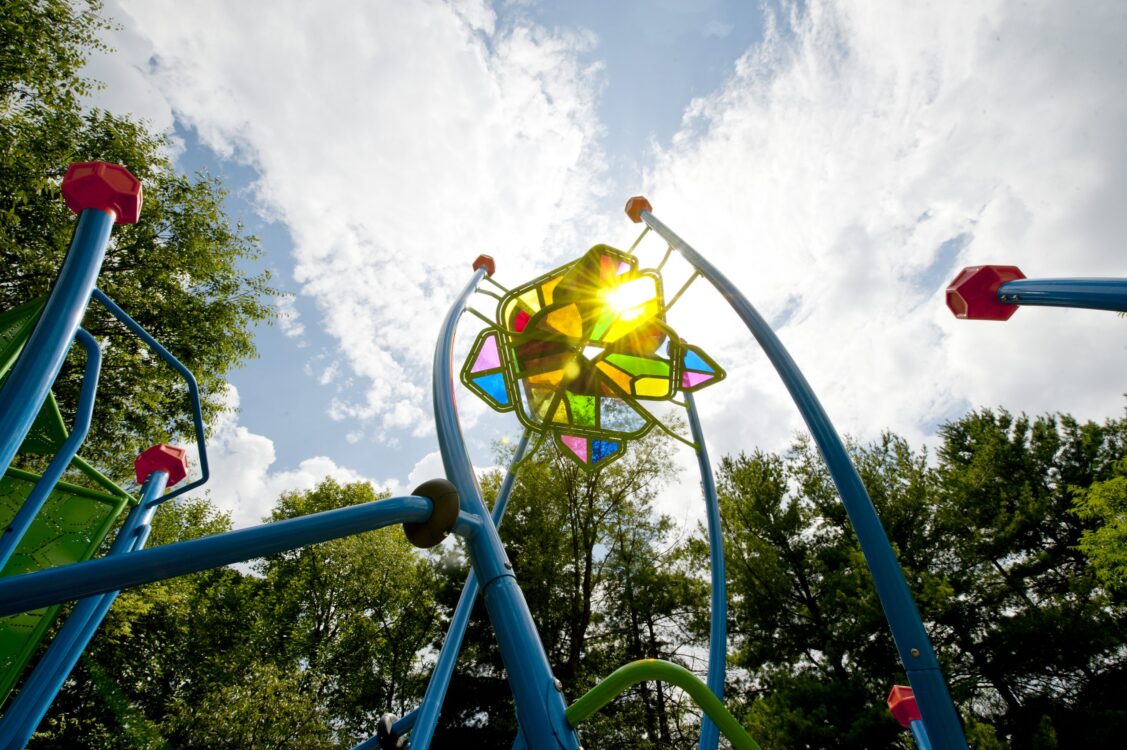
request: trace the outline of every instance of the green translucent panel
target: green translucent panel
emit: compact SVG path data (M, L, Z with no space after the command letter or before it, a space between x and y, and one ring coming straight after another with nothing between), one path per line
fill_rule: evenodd
M637 356L616 352L606 356L606 360L634 376L669 376L671 370L668 362L663 360Z
M596 398L592 396L578 395L568 391L567 396L571 413L572 423L581 427L595 427L596 423Z

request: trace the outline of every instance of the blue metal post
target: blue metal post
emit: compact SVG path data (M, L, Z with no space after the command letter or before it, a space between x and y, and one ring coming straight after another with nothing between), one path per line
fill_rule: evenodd
M6 472L30 428L56 378L80 324L99 273L115 216L101 210L87 209L80 214L74 236L60 272L39 319L0 393L0 475Z
M89 597L79 602L0 721L0 746L5 750L20 750L26 745L115 600L119 591L110 592ZM142 549L151 531L151 520L168 480L168 473L156 470L148 478L143 489L141 500L126 519L108 554L121 555Z
M915 720L910 722L909 727L917 746L918 750L933 750L922 720Z
M895 556L867 492L837 433L813 391L777 336L742 293L714 266L648 211L642 210L641 219L683 255L687 261L709 280L742 319L776 369L791 395L822 454L848 514L869 568L892 635L932 741L939 750L965 750L967 746L958 716L950 697L931 644Z
M0 570L6 565L26 532L45 503L74 457L85 438L91 423L101 362L101 351L95 339L88 332L80 328L75 337L86 350L87 360L77 408L76 418L71 432L10 523L0 535Z
M419 708L403 716L391 726L394 736L400 736L417 726L424 705L433 707L425 713L425 719L429 724L429 729L423 729L427 724L420 725L419 733L432 737L435 730L440 708L451 678L479 589L475 572L471 569L468 575L451 620L447 636L442 645L438 659ZM517 466L523 457L529 443L530 433L525 429L498 493L492 512L493 522L499 529L515 482ZM357 746L352 750L367 750L376 746L374 737Z
M697 454L707 514L707 525L710 549L711 585L711 614L709 656L707 685L718 699L723 699L726 670L727 640L727 606L724 546L717 492L703 433L692 392L685 392L686 407L693 439L697 446ZM719 739L719 731L712 719L705 714L702 718L699 750L717 750Z
M27 611L69 600L91 596L272 554L401 523L422 523L430 517L433 505L429 498L405 496L390 498L148 549L0 579L0 616Z
M530 745L537 748L560 748L576 750L579 745L576 733L566 720L563 696L558 688L525 600L517 583L495 525L489 517L464 442L454 403L451 359L456 328L467 302L487 270L480 267L447 313L436 349L432 387L438 437L447 478L458 488L462 510L480 517L483 522L480 531L466 540L473 567L481 583L486 608L495 631L515 703L522 734ZM423 713L439 708L425 703L412 736L412 748L426 750L433 736L424 733Z
M1059 279L1020 279L1003 283L996 292L998 300L1003 303L1025 306L1052 306L1096 309L1127 312L1127 279L1103 278L1063 278Z

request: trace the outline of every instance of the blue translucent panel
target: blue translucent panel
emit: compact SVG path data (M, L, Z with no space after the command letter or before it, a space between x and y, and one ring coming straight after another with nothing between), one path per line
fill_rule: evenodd
M669 358L669 338L664 338L655 353L660 358L665 359Z
M713 366L711 366L695 352L690 349L687 349L684 356L684 368L704 372L714 372Z
M601 400L600 409L600 427L605 430L627 433L633 433L645 426L646 418L635 410L630 404L623 400L604 396Z
M496 373L492 374L473 378L474 383L501 405L509 405L509 399L507 391L505 387L504 378L502 373Z
M595 465L601 462L615 453L620 449L621 444L618 442L602 440L591 440L591 447L590 464Z

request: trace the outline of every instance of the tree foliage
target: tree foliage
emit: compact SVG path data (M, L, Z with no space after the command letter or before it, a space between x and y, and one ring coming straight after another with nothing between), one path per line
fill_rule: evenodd
M1108 530L1071 511L1079 487L1084 498L1118 486L1112 474L1127 449L1127 420L1081 424L1067 416L1030 419L982 409L943 427L935 462L891 434L872 446L853 446L854 457L917 600L969 732L985 747L1002 741L1015 747L1105 746L1127 727L1127 716L1116 697L1127 690L1126 609L1110 595L1080 546ZM892 747L901 733L882 705L890 686L905 681L862 557L828 473L808 443L801 442L785 456L757 453L724 460L720 480L734 598L735 660L749 675L740 688L749 725L765 744L780 747Z
M65 0L8 0L0 17L0 267L0 311L46 293L62 264L76 220L60 199L59 182L69 163L100 160L123 164L144 183L144 205L137 225L115 227L98 285L195 373L202 390L205 419L223 409L225 375L254 355L253 325L272 319L267 273L250 270L259 253L257 242L223 211L224 192L217 178L180 175L171 164L167 139L133 118L85 107L83 97L95 85L81 76L82 66L106 27L97 2L78 4ZM105 353L94 423L82 453L124 479L136 454L155 442L190 435L191 415L179 376L149 353L143 344L94 303L82 324L101 341ZM69 363L54 387L65 417L71 418L82 375L81 363Z

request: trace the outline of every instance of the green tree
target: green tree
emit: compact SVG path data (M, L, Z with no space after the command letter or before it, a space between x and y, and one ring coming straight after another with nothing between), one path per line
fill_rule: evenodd
M112 749L199 746L176 718L176 705L196 705L218 687L236 681L254 658L247 625L254 618L253 595L256 581L230 568L218 568L122 591L82 659L50 709L29 747ZM181 500L163 505L155 515L149 546L158 546L230 530L230 517L216 512L206 500Z
M1082 424L1067 416L1028 418L983 409L944 426L934 463L891 434L871 446L852 446L852 454L915 596L969 732L983 748L1004 742L1018 748L1108 746L1127 728L1119 697L1127 688L1125 607L1109 598L1078 544L1095 525L1071 512L1076 491L1109 482L1127 446L1125 420ZM805 440L784 456L760 453L723 460L719 480L733 594L734 662L748 671L736 689L751 731L768 747L896 747L905 737L882 705L890 685L904 681L869 575L842 506L822 461Z
M257 643L286 672L300 675L298 685L328 716L336 740L347 747L374 734L379 717L385 712L402 713L421 697L425 677L418 656L437 634L439 619L434 601L435 579L432 567L410 544L397 526L348 537L272 556L256 565L263 580ZM283 494L270 518L271 522L373 501L388 495L376 493L367 482L342 485L328 478L312 491Z
M59 182L69 162L103 160L123 164L144 182L145 202L137 225L115 227L98 285L192 370L200 383L207 420L224 407L224 381L229 372L254 355L253 325L272 319L267 272L252 271L259 244L223 211L224 191L214 177L181 175L172 166L166 137L132 118L84 107L83 98L96 85L79 75L90 52L100 47L99 33L108 27L97 2L78 4L65 0L7 0L0 18L0 265L0 310L46 293L61 266L76 219L60 198ZM125 480L134 456L154 442L190 435L190 411L179 378L97 305L93 305L82 324L102 342L105 354L95 420L82 454ZM70 362L54 387L65 416L71 418L82 374L80 366Z
M595 474L582 471L548 444L520 470L501 533L548 657L568 696L577 697L611 671L637 655L669 657L676 654L669 637L674 630L688 631L689 606L672 600L693 586L684 582L677 541L668 539L669 521L653 517L653 501L672 476L670 441L657 434L633 446L625 457ZM459 741L478 747L510 747L516 728L511 701L495 639L483 607L478 604L468 632L463 656L447 696L436 746ZM583 725L584 745L609 748L675 747L685 720L679 701L666 689L651 684L637 688L609 709L609 713ZM440 598L446 608L453 608L466 574L464 555L449 555L440 561L444 584ZM482 482L487 501L494 499L502 477L494 472ZM676 578L668 593L661 589Z
M1109 600L1093 567L1079 548L1086 533L1097 525L1072 512L1077 491L1111 479L1117 462L1127 453L1127 420L1082 424L1067 416L1030 418L982 409L942 428L937 477L940 486L935 528L942 547L932 564L952 593L933 613L936 639L948 656L954 695L974 718L991 723L1014 747L1069 747L1109 745L1127 729L1127 714L1117 696L1127 691L1127 660L1124 637L1127 609Z
M1087 489L1077 490L1076 511L1081 518L1097 522L1099 527L1084 530L1079 547L1089 559L1100 581L1114 594L1121 597L1127 593L1127 457L1117 464L1114 477L1093 484Z

